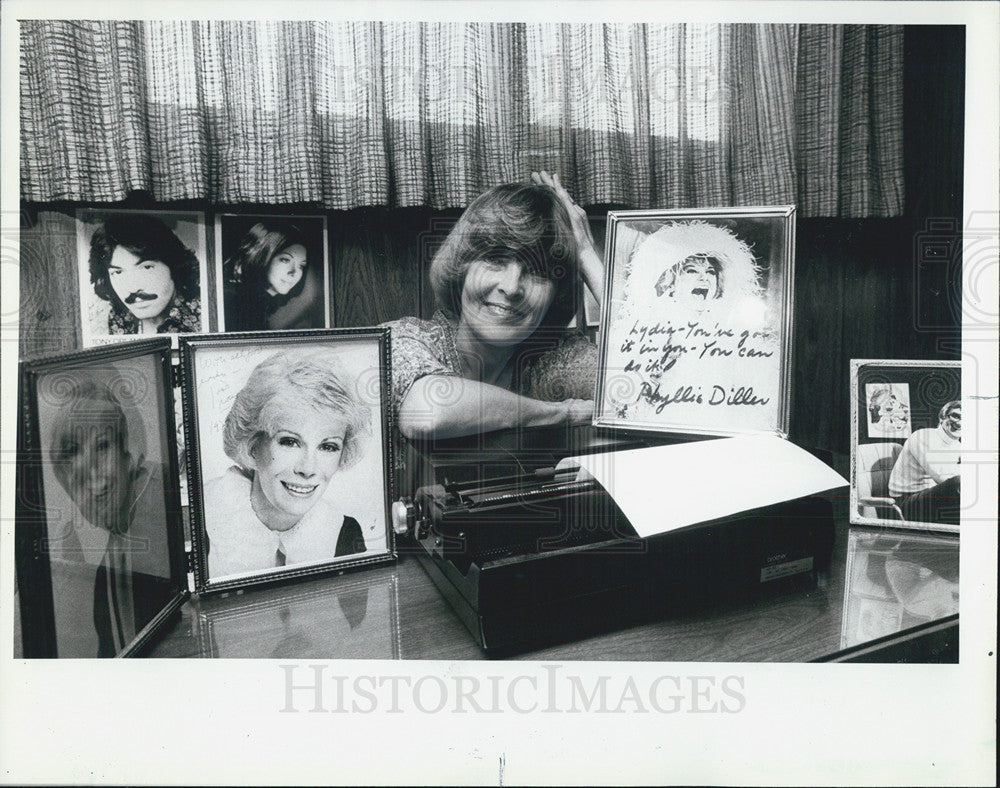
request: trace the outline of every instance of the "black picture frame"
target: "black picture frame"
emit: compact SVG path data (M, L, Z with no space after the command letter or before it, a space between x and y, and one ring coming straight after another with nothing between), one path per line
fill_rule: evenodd
M174 421L170 339L163 337L19 362L18 492L15 510L15 556L21 627L21 647L24 658L132 656L142 653L189 596Z
M197 593L208 594L393 562L396 556L390 497L394 488L394 461L389 399L390 363L389 328L372 328L238 333L180 339L194 580ZM319 355L337 372L312 373L312 380L343 380L340 407L356 407L353 413L366 412L368 433L358 439L357 460L345 479L346 464L310 477L307 484L288 486L287 481L296 469L277 471L270 458L265 473L245 466L265 462L250 444L267 433L257 423L240 422L242 463L226 452L224 435L229 414L254 371L260 369L253 388L264 379L254 420L263 413L291 414L292 421L279 424L296 432L289 442L330 450L324 421L322 440L310 441L295 421L302 389L286 389L289 359ZM300 517L287 531L274 530L259 519L258 501L279 517ZM363 428L339 435L343 454L352 453L350 435L362 436ZM275 365L274 375L265 377L264 362ZM268 480L267 492L256 483L259 477ZM342 540L353 532L353 548ZM339 521L336 532L326 526ZM284 408L274 404L282 396ZM343 406L344 396L354 405Z
M609 212L606 242L606 272L599 339L599 365L594 424L603 427L692 435L774 434L786 438L789 430L791 394L795 205ZM709 281L692 284L680 276L690 261L712 272Z

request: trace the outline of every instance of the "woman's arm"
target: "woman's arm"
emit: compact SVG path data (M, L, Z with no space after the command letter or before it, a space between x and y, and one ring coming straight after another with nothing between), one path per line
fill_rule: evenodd
M555 191L570 215L574 237L577 243L579 271L586 285L599 305L603 297L604 283L604 264L596 248L586 212L582 207L576 204L561 183L557 174L550 174L545 171L532 173L532 179L535 183L548 186Z
M398 428L407 439L443 439L521 426L526 427L553 425L564 423L590 423L595 408L592 400L569 399L553 402L532 399L493 385L454 376L428 375L415 381L401 403L398 412Z

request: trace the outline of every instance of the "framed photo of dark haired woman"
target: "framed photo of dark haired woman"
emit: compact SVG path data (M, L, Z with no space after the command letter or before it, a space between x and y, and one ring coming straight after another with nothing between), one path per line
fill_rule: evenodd
M771 434L787 437L790 414L794 237L794 206L609 212L606 242L607 269L599 345L600 357L595 423L602 426L704 435Z
M178 334L208 332L208 315L204 308L207 286L205 215L199 212L113 210L85 208L76 210L77 256L80 285L81 332L84 347L140 336L169 335L175 339Z
M181 502L178 483L169 339L157 338L20 363L21 422L19 426L15 541L22 651L25 657L106 657L136 655L188 596Z
M855 359L851 361L851 485L850 523L861 525L877 525L956 533L959 529L961 502L961 369L959 361Z
M394 560L395 555L389 510L393 471L388 399L389 344L387 328L298 332L240 333L181 339L181 348L195 583L198 592L226 590Z
M325 216L295 216L222 214L215 217L216 281L221 283L217 294L220 331L228 332L325 328L332 325L330 293L331 277L328 256L326 221Z

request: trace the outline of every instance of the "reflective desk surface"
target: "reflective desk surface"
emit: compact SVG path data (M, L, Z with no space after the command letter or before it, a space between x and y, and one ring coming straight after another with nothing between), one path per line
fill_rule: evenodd
M830 569L817 574L816 582L750 599L733 599L727 603L624 629L609 622L603 634L504 657L538 660L709 661L796 662L843 660L890 662L956 662L958 657L958 537L851 527L838 522ZM403 554L395 565L229 594L190 598L176 619L147 652L149 656L170 658L415 659L474 660L488 658L429 579L415 556Z

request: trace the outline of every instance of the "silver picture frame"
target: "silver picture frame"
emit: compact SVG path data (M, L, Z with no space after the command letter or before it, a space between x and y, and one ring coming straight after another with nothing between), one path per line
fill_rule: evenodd
M784 206L609 212L606 242L606 277L599 338L599 363L594 424L602 427L692 435L723 436L762 434L788 435L791 405L795 206Z
M850 474L850 524L956 533L960 530L960 476L961 410L961 363L956 360L926 360L852 359L850 367L851 415ZM900 488L924 485L928 491L933 480L936 492L922 494L923 504L911 497L917 492L901 492ZM955 431L951 423L942 425L943 416L953 420L956 402L958 406L958 437L948 436ZM920 482L915 478L914 470L924 466L929 475Z

